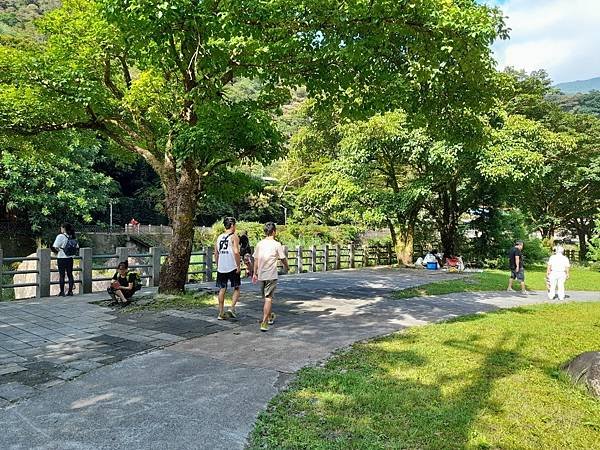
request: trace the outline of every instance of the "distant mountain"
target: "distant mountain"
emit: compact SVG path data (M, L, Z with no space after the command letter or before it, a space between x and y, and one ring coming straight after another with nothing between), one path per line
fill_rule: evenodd
M596 77L588 80L582 80L557 84L555 87L559 89L566 94L586 93L595 90L600 90L600 77Z

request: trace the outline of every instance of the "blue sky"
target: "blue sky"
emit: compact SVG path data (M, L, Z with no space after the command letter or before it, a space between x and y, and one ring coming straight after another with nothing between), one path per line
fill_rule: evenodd
M496 43L493 49L501 69L508 65L527 70L546 69L555 82L572 81L600 76L600 0L479 0L483 3L500 6L507 17L507 25L512 29L510 40Z

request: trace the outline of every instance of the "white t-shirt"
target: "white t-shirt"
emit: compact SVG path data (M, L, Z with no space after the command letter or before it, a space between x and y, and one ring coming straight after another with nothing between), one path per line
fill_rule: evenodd
M57 255L57 258L71 258L65 254L63 249L66 245L68 241L68 237L64 234L58 234L56 237L52 247L59 249L59 251Z
M551 268L551 273L565 273L567 269L570 265L569 259L565 256L561 254L553 254L549 259L548 264Z
M257 276L259 281L275 280L278 279L278 270L277 265L278 261L287 257L285 254L283 246L277 241L273 239L263 239L257 244L253 255L258 266Z
M233 248L233 234L228 232L227 232L220 235L219 236L216 243L219 255L217 267L217 271L220 273L229 273L233 271L237 270L237 265L235 259Z
M436 263L438 262L436 258L432 253L428 253L423 260L423 263L435 262Z

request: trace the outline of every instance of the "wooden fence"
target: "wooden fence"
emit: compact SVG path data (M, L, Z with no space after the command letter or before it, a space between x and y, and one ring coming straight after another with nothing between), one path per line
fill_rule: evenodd
M358 246L323 245L320 246L285 248L291 273L317 272L382 265L390 265L398 263L390 245L380 245ZM158 286L160 282L160 266L167 254L157 247L152 247L149 253L136 254L131 252L131 248L119 247L114 254L93 254L92 248L81 248L78 256L74 257L74 271L75 281L80 293L90 293L101 289L94 289L94 283L109 281L120 261L128 261L130 270L139 270L147 286ZM34 257L5 257L0 248L0 300L14 297L8 291L21 288L35 288L35 297L50 297L51 287L59 282L53 279L52 275L58 272L51 263L56 260L48 249L39 249ZM188 283L197 283L215 280L216 268L212 247L204 247L203 249L192 253L188 274ZM15 282L14 277L25 275L32 279L27 282ZM22 263L29 261L34 263L29 265L35 267L24 269L19 267Z

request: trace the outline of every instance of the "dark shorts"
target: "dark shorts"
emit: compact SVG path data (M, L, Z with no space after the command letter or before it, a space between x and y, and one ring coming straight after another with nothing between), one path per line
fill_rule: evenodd
M232 288L239 288L241 285L241 279L240 274L237 270L233 270L233 271L226 273L217 272L216 285L220 289L227 289L229 283Z
M133 296L134 292L133 290L123 290L121 291L126 299L127 299ZM112 288L114 287L111 287L107 288L107 291L111 296L116 294L117 289Z
M517 281L524 282L525 280L524 269L522 268L518 270L512 270L511 268L511 278L514 279L519 280Z
M260 285L261 293L263 297L273 298L274 293L277 285L277 279L273 280L270 280L260 281Z

